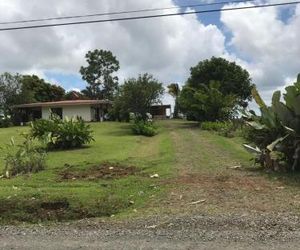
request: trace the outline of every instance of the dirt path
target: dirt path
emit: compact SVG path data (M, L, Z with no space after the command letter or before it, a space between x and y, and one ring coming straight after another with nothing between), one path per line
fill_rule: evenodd
M300 190L299 186L276 177L270 178L252 167L250 162L245 161L244 153L238 143L231 139L220 137L194 127L171 123L169 127L176 151L176 166L178 173L178 177L174 182L173 188L167 201L161 203L166 207L175 213L196 214L200 213L209 215L216 214L229 214L233 213L242 215L254 213L265 213L269 212L282 213L288 212L298 214L300 207Z

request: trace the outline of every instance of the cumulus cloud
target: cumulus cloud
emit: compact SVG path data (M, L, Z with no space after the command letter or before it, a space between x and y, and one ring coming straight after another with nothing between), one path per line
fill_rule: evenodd
M221 13L222 28L213 24L205 25L194 15L180 16L134 21L117 22L17 31L0 32L0 70L24 73L35 73L45 78L51 73L48 80L57 82L54 76L61 74L65 78L69 75L77 75L81 65L85 64L84 56L86 52L97 48L110 50L116 55L120 62L121 69L118 74L121 80L129 77L133 77L140 73L149 72L165 83L176 82L183 83L189 75L189 68L201 60L216 56L222 56L228 59L233 60L247 69L265 97L269 100L273 90L283 88L290 79L294 79L296 75L300 70L300 62L298 58L300 54L300 6L256 9L244 11L225 12ZM0 5L1 21L17 20L48 17L126 10L175 6L172 0L153 1L149 0L128 0L124 1L114 0L93 1L89 0L76 1L62 1L58 0L46 1L33 0L24 2L24 0L1 0ZM224 6L228 7L253 5L254 3L241 3ZM78 82L72 86L68 83L65 87L70 88L79 88Z
M189 73L189 68L200 60L210 57L214 55L218 56L223 54L225 49L224 44L225 38L221 31L214 25L203 25L194 15L145 20L105 23L20 31L0 32L0 66L1 70L29 72L44 72L48 71L65 74L77 74L80 67L85 63L84 56L87 51L99 48L111 50L120 61L121 70L119 74L121 79L137 75L139 73L147 72L151 73L166 83L176 81L184 81ZM154 1L148 0L139 1L133 0L121 1L117 0L95 1L81 1L75 4L74 1L61 1L57 0L41 2L37 0L26 2L19 0L4 0L0 1L1 20L27 19L35 17L43 17L101 12L108 12L118 10L152 8L164 6L175 6L171 0Z
M300 33L300 6L298 5L294 11L290 12L290 16L283 17L282 13L283 9L278 7L255 9L245 11L223 12L221 15L221 20L225 26L226 31L230 33L231 38L228 45L234 50L232 57L236 56L241 65L248 69L254 81L267 99L270 100L272 92L276 89L281 89L285 86L288 79L293 79L300 70L300 63L299 59L300 49L299 43ZM234 4L229 6L250 6L254 4Z

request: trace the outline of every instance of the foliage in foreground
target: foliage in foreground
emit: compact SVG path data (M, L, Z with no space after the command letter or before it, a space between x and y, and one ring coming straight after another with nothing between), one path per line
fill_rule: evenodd
M35 173L40 171L44 169L46 164L45 161L46 154L45 150L41 147L34 145L33 139L28 136L30 135L24 135L24 142L17 146L12 138L10 142L6 147L4 154L4 160L5 164L4 173L5 177L9 178L11 176L15 176L20 174Z
M33 138L36 138L46 143L48 149L63 149L78 148L85 144L89 143L93 140L92 131L89 125L85 123L82 119L78 118L69 119L67 118L61 119L53 115L47 120L43 119L35 121L31 123L31 129L30 133Z
M146 136L151 137L157 134L157 129L154 125L152 121L147 121L136 119L135 120L132 126L132 130L134 134L138 135L142 135Z
M247 123L250 128L248 135L248 141L255 143L258 148L252 150L258 153L257 161L266 167L275 170L285 170L290 169L294 170L299 169L300 165L300 75L298 75L297 82L290 86L286 87L283 97L284 102L281 101L281 91L275 91L272 98L272 104L270 107L265 104L255 88L253 91L253 96L260 108L261 112L261 116L258 116L253 112L246 114ZM246 148L250 148L247 144Z

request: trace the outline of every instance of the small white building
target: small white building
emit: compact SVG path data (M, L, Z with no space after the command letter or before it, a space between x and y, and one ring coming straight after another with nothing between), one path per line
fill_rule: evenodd
M67 118L80 117L85 121L103 121L105 116L108 112L109 108L112 106L112 102L108 100L67 100L65 101L46 102L23 104L14 106L14 108L18 110L20 115L20 122L28 122L28 121L42 118L44 119L48 119L51 113L56 114L62 118L69 117Z

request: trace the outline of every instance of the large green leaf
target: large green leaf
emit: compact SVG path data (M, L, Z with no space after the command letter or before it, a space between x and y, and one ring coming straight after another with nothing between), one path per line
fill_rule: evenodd
M256 88L254 86L251 91L253 97L255 101L260 108L266 108L267 106L259 94Z
M245 123L257 130L261 130L266 128L266 126L260 123L253 121L248 121Z
M298 92L295 86L293 85L291 86L289 86L285 88L286 92L284 95L284 99L287 107L291 109L293 109L296 105L296 98L299 93Z
M272 104L274 105L275 104L276 105L279 101L280 103L281 92L280 91L276 91L273 93L272 100Z
M298 95L295 99L295 104L293 108L296 115L299 116L300 116L300 95Z
M294 118L293 112L284 104L281 102L278 103L273 106L274 110L278 116L279 118L282 122L284 126L290 127L294 129L295 128L291 126L291 123Z

